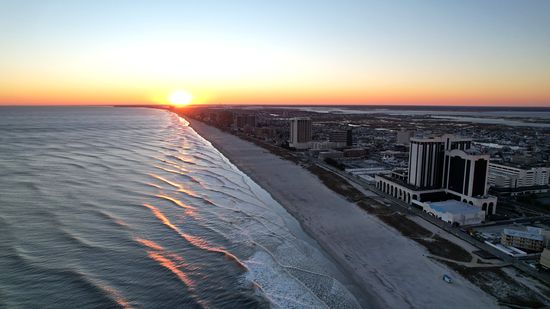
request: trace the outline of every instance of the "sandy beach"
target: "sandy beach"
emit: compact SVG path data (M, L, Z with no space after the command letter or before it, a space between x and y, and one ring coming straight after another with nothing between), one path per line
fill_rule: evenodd
M444 265L431 259L426 249L360 208L325 186L317 177L298 165L278 157L258 146L195 120L187 119L196 132L208 140L233 163L267 191L299 221L305 231L335 260L354 283L358 285L369 301L369 307L380 308L498 308L496 300ZM454 279L454 284L447 284L442 279L443 274L450 274Z

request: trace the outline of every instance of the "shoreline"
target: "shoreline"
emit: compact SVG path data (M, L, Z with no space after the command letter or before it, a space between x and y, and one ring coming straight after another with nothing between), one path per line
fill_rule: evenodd
M322 255L330 261L338 272L334 278L344 285L348 290L356 299L363 308L387 308L387 305L378 296L367 290L358 282L354 275L353 270L348 268L345 264L335 258L334 254L330 253L325 245L318 240L309 226L305 224L299 214L293 212L271 193L273 192L265 187L257 178L255 173L248 170L243 169L242 164L238 164L232 154L228 152L226 148L214 139L207 137L212 137L206 130L216 130L223 134L228 134L236 138L241 139L230 134L191 118L187 118L180 116L186 120L196 133L206 140L211 143L213 147L221 153L233 164L238 168L248 177L266 191L275 201L281 205L284 211L295 220L301 230L296 237L298 237L317 248ZM271 155L272 154L263 149L262 150ZM252 144L243 140L246 143Z
M425 249L349 201L325 186L319 178L300 166L276 156L260 147L231 134L193 119L186 118L192 128L210 143L236 166L263 188L297 220L304 231L317 243L349 280L345 285L355 285L350 290L362 305L368 303L369 307L412 307L435 308L443 306L459 308L481 303L486 308L497 307L495 300L464 279L458 276L455 285L443 285L440 276L445 273L454 273L451 269L429 258Z

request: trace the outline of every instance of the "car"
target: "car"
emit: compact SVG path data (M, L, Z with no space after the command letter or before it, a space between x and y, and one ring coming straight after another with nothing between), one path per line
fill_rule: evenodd
M442 278L444 281L450 284L453 283L453 279L449 276L450 275L444 274Z

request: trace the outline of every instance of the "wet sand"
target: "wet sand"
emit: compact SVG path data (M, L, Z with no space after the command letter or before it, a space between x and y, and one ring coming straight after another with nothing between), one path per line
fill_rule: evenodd
M444 265L431 259L426 249L355 205L325 186L317 177L298 165L278 157L258 146L198 121L187 119L192 127L202 136L209 141L233 163L267 191L300 222L303 228L347 274L350 281L357 285L364 302L368 302L368 307L377 308L498 308L496 300ZM442 279L443 274L450 274L454 279L454 284L447 284Z

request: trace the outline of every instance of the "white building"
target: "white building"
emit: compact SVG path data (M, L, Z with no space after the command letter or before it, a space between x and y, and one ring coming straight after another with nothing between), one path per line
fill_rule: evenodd
M312 122L310 118L306 117L300 117L296 118L290 118L290 137L289 146L298 149L306 149L310 148L310 143L312 139Z
M534 167L527 169L499 164L493 163L489 163L489 175L488 177L489 185L501 191L518 192L532 192L547 191L550 177L550 167Z
M466 225L482 223L485 219L485 212L477 207L455 200L446 200L448 201L434 202L423 202L415 201L412 203L421 207L426 212L443 221L453 224Z

